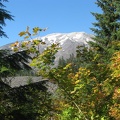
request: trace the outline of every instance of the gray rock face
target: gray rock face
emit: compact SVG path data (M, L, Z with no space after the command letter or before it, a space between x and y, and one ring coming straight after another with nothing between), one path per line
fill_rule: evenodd
M32 84L37 83L44 82L43 86L45 86L48 90L48 92L53 93L55 92L58 87L56 83L55 85L54 83L49 81L48 79L43 79L40 75L39 77L35 76L18 76L16 77L9 77L4 79L4 77L2 80L4 83L8 85L12 88L17 88L23 86Z
M43 81L42 77L28 76L19 76L15 77L10 77L6 78L6 80L3 78L4 83L8 84L9 86L13 88L13 87L17 87L31 84L32 83Z

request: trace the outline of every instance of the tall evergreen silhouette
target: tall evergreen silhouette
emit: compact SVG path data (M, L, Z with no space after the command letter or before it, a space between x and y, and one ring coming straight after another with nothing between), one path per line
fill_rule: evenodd
M5 20L13 20L13 17L10 13L10 12L5 9L6 6L2 3L4 2L8 2L8 0L0 0L0 37L4 37L2 36L7 37L6 33L3 31L3 26L6 26L6 24Z
M97 3L96 1L97 6L101 8L102 12L100 13L93 13L92 11L92 15L96 18L96 22L94 24L93 22L94 28L91 28L91 29L95 34L95 41L97 41L93 44L92 42L92 45L94 45L98 47L102 50L104 51L104 49L110 47L112 41L115 40L120 40L120 34L119 36L120 30L120 9L119 11L120 7L120 1L118 0L97 0Z

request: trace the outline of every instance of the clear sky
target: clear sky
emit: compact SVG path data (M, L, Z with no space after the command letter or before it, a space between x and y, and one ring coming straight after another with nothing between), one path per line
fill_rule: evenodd
M24 38L20 38L18 34L20 32L25 30L27 26L30 26L30 28L37 27L45 28L48 27L48 30L43 33L40 34L40 36L42 36L53 33L60 33L79 32L85 32L89 34L93 34L90 28L93 27L92 23L96 21L95 20L94 16L92 16L91 12L95 12L99 13L101 11L100 10L95 3L96 0L9 0L9 2L8 3L4 2L5 7L6 5L6 10L10 11L13 16L15 16L14 19L14 21L6 21L6 27L2 27L5 29L3 29L6 33L8 35L9 39L2 37L4 38L0 38L0 46L13 42L18 41L16 40L21 40Z

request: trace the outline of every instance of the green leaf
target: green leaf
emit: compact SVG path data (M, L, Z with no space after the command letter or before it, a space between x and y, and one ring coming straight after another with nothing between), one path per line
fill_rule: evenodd
M19 35L20 37L25 35L27 33L24 31L22 32L20 32Z
M9 71L9 69L3 66L0 71L0 73L2 73L8 71Z

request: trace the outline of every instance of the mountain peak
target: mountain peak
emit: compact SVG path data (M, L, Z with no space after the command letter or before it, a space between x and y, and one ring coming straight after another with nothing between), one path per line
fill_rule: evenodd
M58 63L59 60L62 56L64 59L68 59L70 56L70 54L72 54L76 55L76 50L77 46L89 46L88 43L89 41L93 41L93 39L92 39L94 36L90 34L88 34L84 32L72 32L70 33L55 33L49 34L40 38L41 39L45 42L46 42L46 47L51 44L54 43L59 43L61 48L56 55L55 63Z
M55 33L49 34L45 36L41 37L42 40L46 42L51 44L52 43L60 43L61 45L64 44L64 43L67 39L69 41L70 40L74 42L76 41L77 42L88 42L89 40L90 39L94 36L89 34L88 34L84 32L73 32L69 33Z

